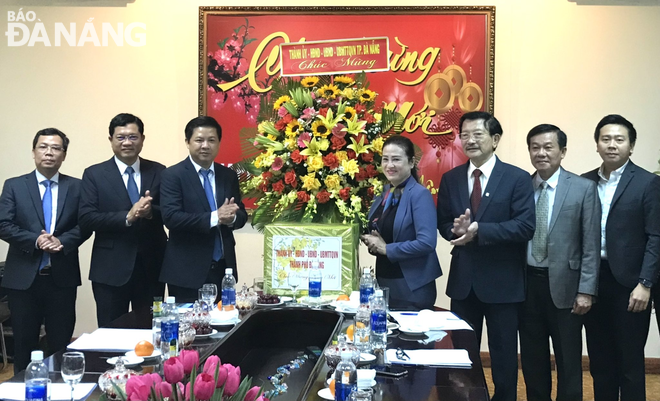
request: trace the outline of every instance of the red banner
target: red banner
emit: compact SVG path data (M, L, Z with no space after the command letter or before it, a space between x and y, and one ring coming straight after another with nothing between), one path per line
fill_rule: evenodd
M297 76L343 74L365 72L389 71L389 39L385 38L366 38L308 42L288 43L280 43L280 75L285 76Z
M386 107L398 110L405 118L402 134L408 136L422 151L418 165L423 182L435 194L443 173L466 161L457 133L459 119L465 112L479 110L493 111L494 81L494 7L316 7L312 10L302 7L202 7L200 30L200 113L214 116L223 127L223 137L218 161L229 164L242 160L249 148L244 139L256 136L257 119L261 98L269 93L274 78L286 72L288 67L280 63L280 55L291 58L286 50L314 42L326 42L343 38L377 37L389 40L388 70L368 74L369 89L377 93L376 101Z

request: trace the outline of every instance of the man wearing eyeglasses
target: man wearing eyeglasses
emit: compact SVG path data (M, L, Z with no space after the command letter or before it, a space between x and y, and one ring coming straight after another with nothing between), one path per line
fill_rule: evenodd
M74 330L77 288L81 283L78 253L78 248L91 234L82 232L78 224L78 205L80 194L80 180L59 173L59 169L66 157L69 140L64 133L54 128L39 130L34 138L32 152L36 167L34 172L6 180L0 199L0 238L9 244L2 286L7 289L14 336L14 374L24 370L30 361L30 352L39 348L40 325L45 321L48 349L53 352L68 346Z
M446 293L451 299L451 310L470 323L474 328L480 344L484 317L487 324L489 349L495 392L492 399L496 401L515 401L517 397L517 379L518 375L517 346L518 310L525 297L524 275L526 263L525 254L527 242L533 238L535 227L535 208L533 187L528 173L514 166L501 162L494 154L503 133L500 123L493 115L483 112L470 112L462 116L459 123L461 144L469 162L453 169L443 175L438 194L438 229L441 235L454 246Z
M99 327L105 326L128 311L130 303L133 310L147 308L151 305L155 296L164 296L164 285L158 281L167 238L164 229L159 207L160 175L165 168L162 164L139 157L145 138L143 121L131 114L122 113L112 118L109 128L109 139L114 155L111 159L87 168L83 175L80 208L80 225L85 229L95 231L95 236L89 278L92 282L92 286L97 308L97 322Z

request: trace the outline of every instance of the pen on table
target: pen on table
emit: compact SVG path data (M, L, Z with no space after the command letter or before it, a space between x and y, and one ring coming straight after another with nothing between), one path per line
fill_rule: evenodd
M416 316L419 314L416 312L400 312L400 315L407 316Z

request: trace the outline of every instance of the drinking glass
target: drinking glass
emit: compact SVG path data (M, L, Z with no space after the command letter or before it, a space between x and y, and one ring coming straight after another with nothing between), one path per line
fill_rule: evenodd
M293 297L292 304L295 305L297 304L296 293L297 295L297 289L301 284L302 279L301 276L300 272L298 272L291 270L288 274L287 278L289 286L290 286L293 291Z
M207 304L210 310L212 310L214 306L216 298L217 298L218 292L216 284L206 283L198 291L198 295L200 300Z
M70 385L71 389L71 401L74 401L74 387L81 381L85 368L85 363L84 354L81 352L65 352L63 355L61 367L61 374L64 382Z

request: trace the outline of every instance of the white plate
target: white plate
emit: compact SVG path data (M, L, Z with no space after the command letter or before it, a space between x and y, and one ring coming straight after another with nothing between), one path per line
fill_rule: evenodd
M326 400L332 400L334 401L335 399L331 392L329 388L324 388L320 390L317 393L320 397Z
M129 351L124 354L129 358L139 358L150 359L158 357L161 355L161 351L158 349L154 349L153 353L149 356L142 357L138 357L135 353L135 351Z
M283 302L281 299L280 297L280 302L272 304L259 303L255 304L258 306L265 307L270 307L282 305L284 304L284 300Z
M376 361L376 356L372 354L366 353L361 353L360 356L359 362L362 363L369 363L374 361L375 359Z
M133 356L131 357L125 356L123 356L125 362L124 365L127 366L137 365L145 361L143 357ZM116 365L118 357L107 358L106 362L112 365Z
M334 296L321 296L321 301L319 305L318 306L324 305L328 305L333 302ZM308 296L304 296L299 298L298 302L301 304L306 305L311 305L310 300Z
M235 319L223 320L211 320L210 323L211 326L232 326L240 322L240 318L233 318Z
M413 335L421 335L428 331L428 328L418 327L399 327L399 331L406 334Z
M293 298L288 296L280 296L280 300L283 302L289 302L293 300Z
M215 329L212 329L212 332L208 334L197 334L196 333L195 338L206 338L218 333L219 332Z
M400 325L396 323L392 322L388 322L387 325L388 330L392 330L399 329Z

